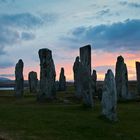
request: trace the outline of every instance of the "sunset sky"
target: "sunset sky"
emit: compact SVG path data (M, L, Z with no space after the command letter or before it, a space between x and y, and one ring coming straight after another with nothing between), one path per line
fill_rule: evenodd
M140 0L0 0L0 77L6 77L14 80L14 73L15 65L19 59L22 59L24 63L24 76L26 80L28 76L28 72L35 71L39 74L40 71L39 64L38 50L42 48L47 48L52 50L53 57L56 69L58 79L61 67L64 67L67 80L73 80L73 74L72 67L76 57L79 53L79 48L90 43L92 47L92 68L97 70L98 80L104 80L104 75L109 68L114 71L117 56L122 55L124 58L128 68L130 80L136 80L135 61L140 61Z

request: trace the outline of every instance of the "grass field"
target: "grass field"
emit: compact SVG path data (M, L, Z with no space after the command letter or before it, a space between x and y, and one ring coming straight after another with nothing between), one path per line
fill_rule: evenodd
M88 109L82 106L80 102L74 101L72 97L73 89L68 89L67 93L58 93L59 100L52 103L40 103L36 102L36 99L34 95L29 96L27 92L23 99L16 100L13 96L13 92L9 91L0 91L0 140L113 140L140 140L140 102L136 101L126 102L120 102L117 109L119 121L115 123L110 122L100 117L101 109L100 102L96 100L95 103L95 107L92 109ZM70 101L65 104L61 98L65 98Z

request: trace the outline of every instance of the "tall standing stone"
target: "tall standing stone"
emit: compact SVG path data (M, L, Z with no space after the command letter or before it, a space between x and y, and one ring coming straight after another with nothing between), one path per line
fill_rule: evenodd
M87 72L88 76L91 75L91 46L90 45L86 45L86 46L80 48L80 61L81 63L85 68Z
M125 63L124 62L124 58L121 56L120 55L117 59L116 68L116 72L115 76L116 84L118 99L127 99L128 95L128 76L127 67Z
M140 62L136 62L136 73L137 77L136 75L137 79L137 89L139 96L140 94Z
M38 85L37 73L33 71L29 72L28 78L29 84L29 88L31 93L37 93Z
M15 68L15 96L18 97L22 97L23 96L24 88L24 83L23 70L24 64L21 58L16 65Z
M91 46L89 45L85 46L80 48L80 54L81 70L81 78L82 92L83 100L85 105L91 107L93 107L93 98L92 93L91 78Z
M59 91L59 81L56 81L55 84L55 90L58 91Z
M79 59L79 56L77 56L74 63L73 67L74 79L74 84L76 92L75 95L77 98L81 98L82 96L82 91L81 78L81 63Z
M59 90L61 91L65 91L66 89L66 78L64 72L64 68L62 66L59 79Z
M42 49L40 49L38 53L39 53L40 63L40 93L38 99L41 100L47 99L51 99L55 98L55 92L56 94L55 85L55 79L56 75L54 62L52 58L52 51L46 48Z
M112 71L110 70L108 70L105 76L105 78L103 87L102 102L101 100L102 106L102 115L103 115L108 119L112 121L116 121L117 119L116 111L117 105L117 98L116 85L114 75Z
M92 83L92 93L94 97L96 94L96 85L97 77L96 70L93 70L91 77Z

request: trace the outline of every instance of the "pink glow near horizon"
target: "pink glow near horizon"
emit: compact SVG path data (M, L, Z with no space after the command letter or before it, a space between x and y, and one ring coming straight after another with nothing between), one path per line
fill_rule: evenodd
M99 53L101 52L95 53L93 50L92 55L92 68L95 69L99 66L108 66L106 70L103 72L98 72L98 69L97 72L98 76L98 80L103 80L107 69L112 68L112 66L115 67L116 61L118 55L122 55L124 58L127 65L128 69L129 80L135 80L136 78L135 61L140 61L140 55L139 57L140 52L136 53L138 54L124 53L119 53L121 54L115 53L109 53L105 52ZM64 61L58 64L59 63L55 63L56 73L56 80L60 79L59 78L60 71L61 67L64 67L65 71L65 73L67 81L69 81L73 80L73 66L74 60L73 63L70 59L70 61L65 61L64 59ZM24 79L27 80L28 78L28 73L31 71L36 71L38 75L38 79L40 79L40 70L39 65L37 62L36 66L24 66ZM0 74L9 74L13 73L13 75L15 70L13 66L12 68L1 69ZM16 78L9 76L11 77L6 77L13 80ZM75 59L76 58L72 59L75 60ZM114 69L113 70L114 72Z

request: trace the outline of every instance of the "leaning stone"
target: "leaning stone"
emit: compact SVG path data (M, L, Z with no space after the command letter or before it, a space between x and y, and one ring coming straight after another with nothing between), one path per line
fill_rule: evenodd
M59 80L59 91L65 91L66 89L66 78L64 72L64 68L61 68L61 70Z
M37 93L38 88L38 84L37 73L33 71L32 71L30 72L29 73L28 78L29 84L29 88L31 93Z
M24 88L24 83L23 70L24 64L21 58L16 65L15 68L15 96L18 97L22 97L23 96Z
M117 119L116 109L117 107L117 98L116 85L114 75L112 71L110 70L108 70L106 76L105 74L105 78L103 87L102 102L101 100L102 106L102 114L108 119L112 121L116 121Z
M56 94L55 83L56 72L55 71L55 67L52 56L52 51L46 48L42 49L40 49L38 53L39 53L40 63L40 91L37 99L41 101L47 100L50 99L54 99Z

